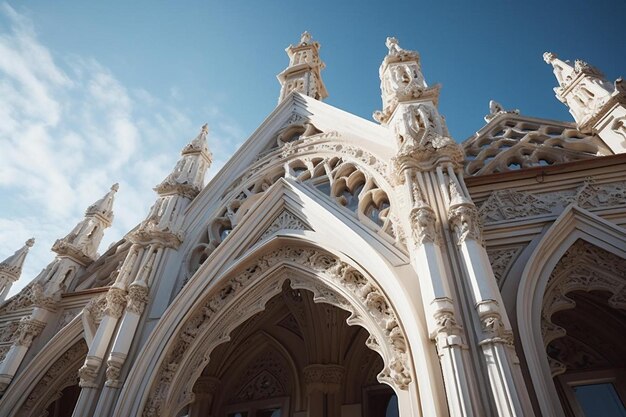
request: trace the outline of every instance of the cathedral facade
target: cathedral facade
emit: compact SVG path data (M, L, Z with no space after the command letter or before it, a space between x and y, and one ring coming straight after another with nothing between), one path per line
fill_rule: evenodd
M557 79L556 97L570 109L574 122L527 117L491 101L486 123L475 135L460 144L452 140L438 108L440 86L425 83L419 53L401 48L395 38L387 38L388 51L380 67L382 106L371 122L323 103L327 93L321 74L320 46L305 31L299 43L288 46L289 65L278 77L281 87L278 105L207 186L203 178L212 161L207 125L183 149L174 170L156 187L156 201L143 221L101 255L96 252L105 229L112 224L116 185L89 208L75 228L52 245L56 258L17 295L4 301L12 283L18 279L32 240L0 264L0 415L22 417L270 417L514 416L561 417L624 416L626 408L626 90L620 79L610 84L597 69L582 61L568 62L549 52L543 55Z

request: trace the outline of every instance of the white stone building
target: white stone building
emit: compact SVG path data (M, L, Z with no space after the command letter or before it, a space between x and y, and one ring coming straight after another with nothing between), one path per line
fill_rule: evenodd
M370 122L321 102L326 96L318 45L306 32L297 45L288 47L289 65L278 77L282 87L277 107L207 186L203 179L212 159L207 143L207 126L184 148L173 172L156 187L156 201L144 220L102 255L96 253L104 229L111 225L116 186L86 211L84 219L52 248L58 256L22 292L0 305L0 415L25 417L160 416L264 417L499 416L623 416L626 396L626 96L621 79L612 84L586 62L568 63L547 52L544 57L557 78L556 97L570 108L574 123L527 117L492 102L484 127L460 145L452 140L437 107L440 87L426 84L418 53L402 49L394 38L387 39L388 52L380 68L382 107ZM20 272L31 241L0 265L3 300Z

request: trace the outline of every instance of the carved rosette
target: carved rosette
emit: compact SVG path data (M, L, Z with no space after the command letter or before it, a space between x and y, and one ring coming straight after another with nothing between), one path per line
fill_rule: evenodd
M312 364L304 368L304 379L308 393L316 392L329 393L336 393L340 391L345 373L345 369L343 366L331 364Z
M33 341L41 332L45 327L47 323L33 319L27 318L23 318L19 323L13 342L14 345L19 346L30 347Z
M318 302L328 302L353 312L350 324L364 325L371 322L374 328L367 329L381 335L382 340L373 335L368 339L367 346L376 351L382 356L386 365L378 379L405 391L413 379L407 349L407 341L389 301L375 283L351 266L332 255L315 249L284 246L261 257L240 273L227 280L221 287L217 288L197 311L181 327L159 368L157 378L143 412L144 417L160 416L174 399L169 396L179 397L189 390L173 386L176 378L189 378L178 375L180 365L194 359L187 356L191 346L202 336L211 335L210 345L214 346L228 339L231 330L229 323L241 322L248 315L258 311L258 306L249 312L251 306L264 305L264 297L281 291L283 282L287 277L271 282L272 288L256 285L246 295L237 309L229 304L239 297L242 290L265 274L285 264L296 264L318 273L321 281L305 284L294 276L292 284L313 291ZM325 281L329 281L353 296L369 314L367 321L357 313L349 301L326 286ZM203 359L195 370L205 366L209 359Z
M126 292L122 289L115 287L111 287L107 293L106 298L106 306L104 314L116 319L118 319L121 317L125 307L127 303L126 296Z
M448 220L452 231L456 234L457 240L457 244L460 245L468 239L483 243L481 226L478 211L473 204L452 205L448 212Z
M128 295L126 296L127 304L127 310L138 315L141 315L148 301L149 288L145 286L133 284L129 288Z

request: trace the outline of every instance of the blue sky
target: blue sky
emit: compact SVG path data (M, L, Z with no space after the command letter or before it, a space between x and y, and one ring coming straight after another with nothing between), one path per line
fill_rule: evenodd
M385 37L397 36L402 47L420 51L426 82L443 84L440 106L455 140L462 141L482 126L490 98L530 116L571 120L566 108L553 97L555 82L550 67L543 62L542 53L549 50L566 59L582 58L601 69L611 81L626 73L626 43L623 31L626 1L499 1L402 2L326 1L311 2L123 1L92 2L76 1L29 1L2 3L0 13L0 260L11 254L32 234L38 239L15 291L36 275L54 257L49 249L55 239L64 236L81 217L85 208L107 191L112 182L120 182L115 224L106 234L100 252L142 219L154 198L153 188L174 165L180 148L208 121L211 130L209 142L216 159L211 176L275 107L280 87L275 77L288 63L284 48L298 41L301 32L308 29L322 45L321 54L328 67L322 74L330 95L328 103L368 119L380 106L378 67L386 52Z

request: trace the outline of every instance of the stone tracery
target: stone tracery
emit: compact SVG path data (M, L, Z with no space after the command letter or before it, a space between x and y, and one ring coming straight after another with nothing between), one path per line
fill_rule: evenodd
M561 259L550 276L543 299L543 305L541 319L541 330L546 348L554 341L566 335L566 330L552 322L552 316L558 312L574 308L577 304L567 295L575 291L606 291L612 295L608 300L609 306L618 309L626 309L626 260L616 256L582 240L577 240ZM556 358L549 356L549 361L553 377L566 371L566 366Z
M387 193L380 185L386 169L376 157L352 146L322 141L308 146L304 146L317 136L307 140L299 139L295 148L288 141L282 148L280 155L268 155L235 182L223 197L223 207L207 228L207 232L192 250L188 258L188 273L192 275L239 223L243 217L266 190L280 178L287 177L310 185L356 214L358 219L382 235L388 235L395 238L391 203ZM374 170L373 174L363 163ZM285 152L291 157L285 160Z

